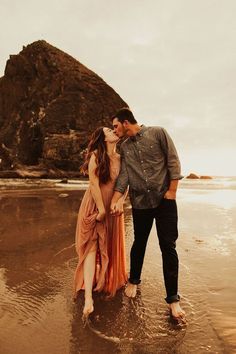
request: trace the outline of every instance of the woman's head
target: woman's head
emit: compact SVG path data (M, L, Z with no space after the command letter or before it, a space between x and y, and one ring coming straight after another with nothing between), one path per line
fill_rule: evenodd
M90 158L93 152L95 154L97 167L95 172L98 177L100 182L106 184L110 179L110 161L109 157L107 153L107 144L115 144L119 139L115 134L112 129L105 127L100 127L95 130L92 135L89 143L86 156L85 161L81 168L81 172L84 174L88 174L88 166Z
M112 144L116 143L119 139L119 137L115 134L114 130L110 128L104 127L103 130L105 137L105 142L108 144Z
M103 149L107 151L107 144L112 144L116 143L119 139L119 137L115 134L113 130L107 127L100 127L95 130L92 135L88 146L88 150L94 151L98 149Z

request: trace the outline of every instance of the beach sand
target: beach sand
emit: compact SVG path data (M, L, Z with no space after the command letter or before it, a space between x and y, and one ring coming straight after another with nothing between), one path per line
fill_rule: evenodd
M88 324L84 326L81 319L83 302L83 292L79 297L77 302L73 303L73 275L77 262L74 246L74 238L77 214L86 183L57 184L53 181L8 181L0 180L0 206L1 212L0 235L0 353L38 354L113 353L236 353L236 309L234 303L234 296L236 292L236 263L234 257L236 249L236 186L228 181L182 181L178 193L179 225L179 237L177 244L180 262L179 290L182 298L181 303L187 315L187 324L177 324L170 318L168 308L164 300L165 294L163 283L161 257L154 225L151 232L146 253L142 277L142 283L139 287L137 298L133 300L126 298L122 288L113 300L108 300L101 294L95 294L95 311ZM132 223L130 206L127 201L125 208L127 263L129 263L129 252L133 237Z

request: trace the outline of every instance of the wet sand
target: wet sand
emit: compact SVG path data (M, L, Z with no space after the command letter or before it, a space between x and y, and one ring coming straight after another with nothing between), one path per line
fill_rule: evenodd
M0 353L38 354L45 353L55 354L98 353L236 353L236 309L234 303L236 267L234 256L236 248L235 232L236 228L236 189L214 187L212 182L202 183L202 188L191 182L183 183L178 191L179 225L180 236L177 245L180 261L180 277L179 286L182 299L182 305L187 314L187 325L179 325L170 318L168 308L164 301L165 294L163 284L161 258L154 226L148 244L141 283L136 300L127 299L121 289L113 300L108 300L101 294L95 295L95 311L89 323L84 327L81 318L83 302L83 293L78 299L77 303L72 302L72 284L73 274L77 261L73 245L77 214L83 193L84 183L79 184L59 185L49 181L37 182L6 182L2 180L0 184L0 206L1 212L0 235ZM126 231L127 263L132 239L132 225L130 205L126 203L125 213Z

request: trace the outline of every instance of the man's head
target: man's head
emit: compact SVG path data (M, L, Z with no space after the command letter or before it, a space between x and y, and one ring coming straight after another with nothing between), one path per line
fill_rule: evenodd
M120 109L112 118L112 122L114 129L114 131L119 138L123 137L124 136L130 136L135 135L133 131L133 127L138 124L137 123L136 119L135 119L133 114L129 108L127 107Z

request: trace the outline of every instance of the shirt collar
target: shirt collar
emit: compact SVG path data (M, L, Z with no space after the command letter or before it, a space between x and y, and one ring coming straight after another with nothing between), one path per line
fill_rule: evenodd
M136 141L137 137L142 137L144 132L147 130L147 127L144 125L139 126L142 128L136 133L136 135L128 137L132 140L130 141Z
M144 125L141 125L141 129L139 131L136 135L143 136L143 134L147 129L148 128Z

